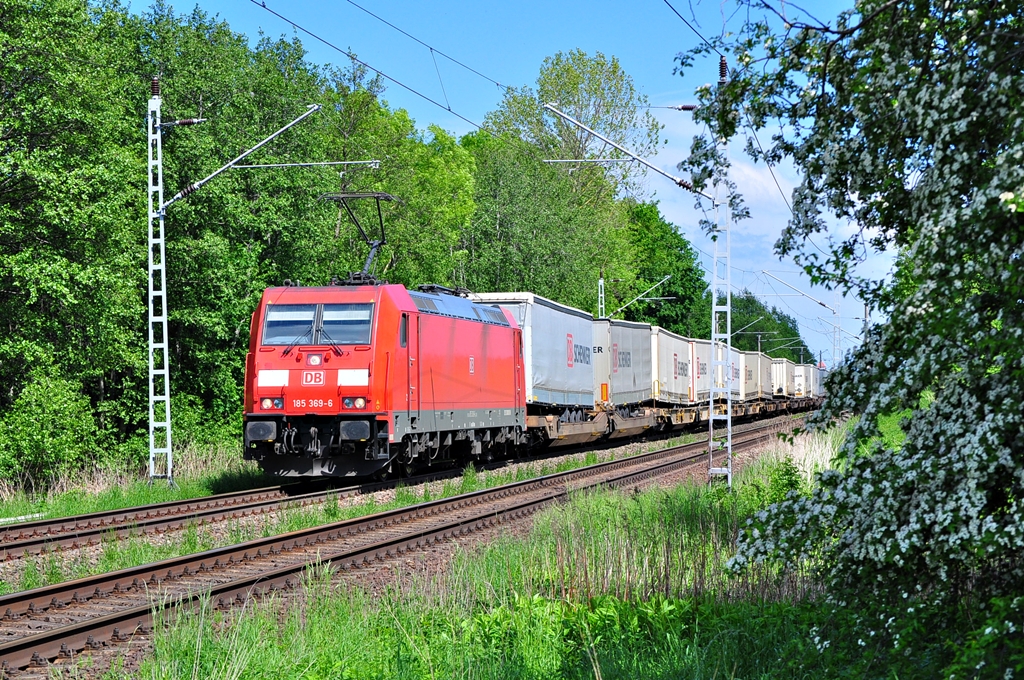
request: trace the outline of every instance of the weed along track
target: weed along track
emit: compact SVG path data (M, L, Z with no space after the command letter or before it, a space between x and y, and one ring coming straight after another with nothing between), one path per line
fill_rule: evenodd
M657 451L360 518L256 540L110 573L0 597L0 678L44 667L56 658L72 659L83 652L117 645L150 632L156 609L197 606L207 597L222 609L236 605L255 595L299 587L309 566L323 565L332 570L346 570L374 564L396 556L428 549L433 545L488 527L525 520L538 510L566 498L570 491L607 487L639 486L662 475L707 465L707 443L701 442ZM735 438L734 451L753 448L768 441L778 427L762 427Z
M191 526L212 525L242 518L268 514L288 508L308 507L328 501L354 497L394 489L399 485L409 486L457 477L461 470L446 468L431 473L393 480L335 487L316 482L311 490L311 485L290 484L188 499L58 518L43 519L0 526L0 563L49 552L75 550L114 540L179 531ZM483 470L498 469L517 464L559 460L564 456L577 456L589 447L561 451L556 457L549 454L482 465ZM737 426L736 431L741 432L744 426ZM768 426L779 420L765 422Z
M305 486L293 484L116 510L105 511L76 516L19 523L0 527L0 562L53 550L74 549L98 544L102 541L179 530L191 525L210 524L274 511L286 508L313 505L331 499L345 498L393 488L399 483L420 483L453 476L457 472L445 471L436 474L422 475L404 480L366 483L357 485L299 493Z

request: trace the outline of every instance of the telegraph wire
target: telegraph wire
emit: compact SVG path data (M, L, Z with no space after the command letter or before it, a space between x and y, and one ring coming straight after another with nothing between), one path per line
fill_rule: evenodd
M263 9L330 48L346 56L353 61L367 68L377 74L411 93L440 108L447 111L458 118L482 131L482 126L458 113L419 91L359 59L353 54L341 48L268 7L264 0L249 0L255 5Z

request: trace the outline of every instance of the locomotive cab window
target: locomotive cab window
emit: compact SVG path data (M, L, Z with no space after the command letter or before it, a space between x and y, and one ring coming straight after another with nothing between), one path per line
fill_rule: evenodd
M372 304L324 304L319 344L327 344L332 343L342 345L369 344L371 333Z
M306 343L312 344L315 327L314 323L317 309L317 304L280 304L278 305L267 305L262 344L267 345L286 345Z
M401 316L399 333L400 339L400 346L404 348L407 346L408 336L408 314L403 313Z

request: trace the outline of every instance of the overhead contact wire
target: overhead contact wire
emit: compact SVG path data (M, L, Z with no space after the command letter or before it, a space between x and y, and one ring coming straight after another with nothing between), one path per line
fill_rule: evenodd
M353 61L363 66L391 82L441 109L445 110L460 119L478 129L483 129L481 125L465 117L419 91L359 59L353 54L337 46L288 18L266 6L265 1L249 0L254 4L263 9L330 48L346 56Z
M504 85L456 59L435 48L381 17L351 0L345 0L351 5L371 16L416 42L421 45L436 53L471 72L503 89L508 90L512 89L511 87Z

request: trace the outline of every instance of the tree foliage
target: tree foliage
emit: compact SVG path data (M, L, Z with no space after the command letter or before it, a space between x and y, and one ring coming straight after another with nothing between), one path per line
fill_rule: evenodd
M1024 355L1024 221L1017 207L1024 184L1024 78L1024 9L1015 3L864 0L829 24L787 21L756 20L732 42L716 41L715 48L730 51L735 68L726 87L702 90L703 117L713 132L694 146L706 152L717 135L731 137L747 126L775 130L770 146L747 145L754 158L772 161L790 157L804 177L793 193L794 213L775 250L803 265L815 281L853 291L888 317L828 380L829 399L815 422L823 425L847 410L862 414L845 448L843 469L824 475L812 497L789 500L758 519L747 534L739 563L776 558L796 562L813 557L840 602L871 601L899 620L923 605L929 612L1022 593L1024 527ZM900 249L894 284L862 275L856 266L871 253L887 248ZM901 412L906 440L900 447L885 447L877 440L879 416ZM828 230L827 215L858 225L852 236L842 237ZM1002 676L1012 644L1007 636L995 661L1005 665L984 672ZM814 252L807 239L822 234L830 237L827 257ZM704 177L722 160L705 153ZM896 627L865 623L893 638Z
M567 54L560 52L544 61L537 82L537 88L509 89L498 109L487 116L486 125L496 132L517 135L536 149L542 159L564 159L626 158L623 154L593 134L546 111L543 106L550 103L584 125L641 156L649 156L657 151L661 126L646 108L648 98L637 92L630 76L624 72L616 58L597 53L592 57L575 48ZM637 176L644 171L629 164L619 164L605 169L581 163L573 168L576 187L584 191L600 191L610 177L613 181L612 189L618 189L620 182L635 188Z
M733 346L740 350L751 351L761 351L773 357L786 358L796 363L817 363L817 358L801 338L798 325L795 319L774 307L769 308L747 289L732 295L732 327L734 335L732 339ZM761 334L760 343L757 334Z
M670 279L650 292L648 296L670 298L666 300L637 301L629 305L623 313L627 319L655 324L686 337L697 338L710 338L710 295L696 252L679 232L677 228L662 217L656 203L629 203L629 230L636 264L637 282L624 288L630 294L624 295L620 282L614 280L606 286L606 310L610 316L622 305L629 303L632 298L652 287L668 275Z
M543 163L534 147L510 135L494 136L485 130L462 138L462 143L473 155L476 165L476 210L470 228L464 233L465 247L470 254L467 262L465 284L474 290L487 291L507 290L518 291L528 290L588 310L596 309L599 270L606 268L632 280L632 251L623 207L613 200L592 201L578 190L572 178L563 168Z
M380 160L379 169L349 165L341 175L333 168L232 169L169 208L166 218L172 409L177 444L217 436L240 437L241 383L251 315L263 289L289 279L317 285L362 268L367 247L339 205L320 198L336 191L385 191L400 199L383 205L388 243L377 256L374 274L395 283L464 285L477 290L528 290L595 312L599 272L621 280L618 292L626 301L666 272L679 270L679 310L689 309L704 292L686 244L651 206L640 208L618 195L626 174L596 166L573 168L541 162L568 149L585 156L605 152L566 128L529 118L528 102L509 96L487 130L458 140L437 126L418 127L405 111L387 106L382 81L354 62L341 68L311 64L300 41L262 36L254 43L198 8L182 16L160 1L139 17L112 0L10 0L0 4L0 325L0 475L46 476L115 457L144 455L147 430L146 115L152 75L160 76L164 120L205 117L204 125L164 128L163 141L166 198L215 170L318 102L324 108L252 155L248 163ZM615 59L575 52L546 61L539 89L597 128L644 151L657 141L657 125L638 108L643 102ZM363 225L377 227L375 207L354 205Z

